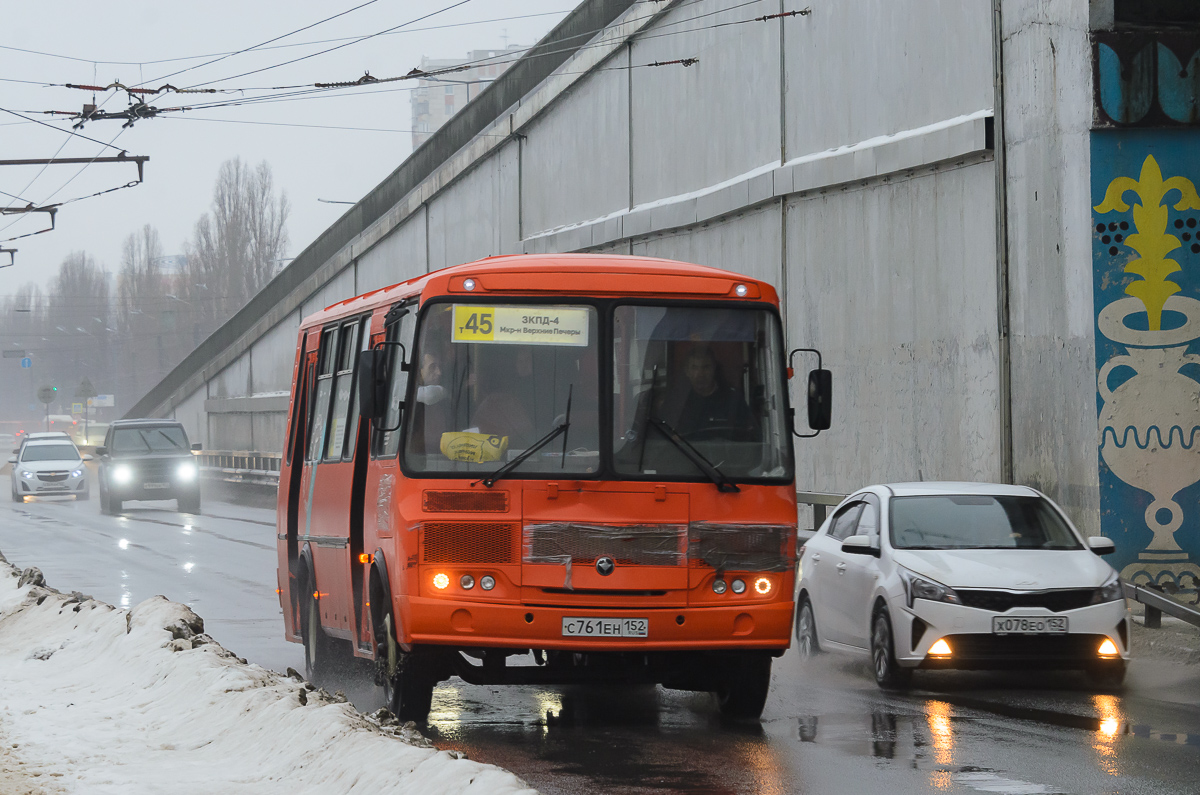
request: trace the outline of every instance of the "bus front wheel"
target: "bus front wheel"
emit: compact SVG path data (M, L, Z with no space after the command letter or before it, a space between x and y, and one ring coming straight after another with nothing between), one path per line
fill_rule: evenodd
M421 651L401 652L394 636L391 614L384 617L385 651L383 685L388 708L399 720L425 721L430 711L435 680L431 675L429 662Z
M728 718L743 720L755 720L760 717L765 706L770 684L771 656L763 653L745 653L730 660L727 664L716 694L721 715Z

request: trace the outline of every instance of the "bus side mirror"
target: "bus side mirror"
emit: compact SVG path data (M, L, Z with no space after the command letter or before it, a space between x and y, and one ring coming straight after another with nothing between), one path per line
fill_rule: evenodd
M807 406L809 426L815 431L827 430L831 427L832 401L832 376L830 371L825 369L817 369L809 372L808 383Z
M798 348L790 352L788 372L793 372L793 359L798 352L808 352L817 354L817 368L809 371L807 386L807 414L808 424L814 433L799 433L794 426L795 415L793 410L792 416L793 426L792 431L794 436L801 438L810 438L831 427L832 405L832 375L830 371L823 368L820 351L813 349Z

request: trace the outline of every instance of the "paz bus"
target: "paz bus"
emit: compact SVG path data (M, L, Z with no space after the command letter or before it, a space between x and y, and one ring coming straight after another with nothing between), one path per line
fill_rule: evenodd
M768 693L771 662L788 648L792 619L797 510L792 441L795 428L777 294L769 284L731 272L666 260L602 255L516 255L451 267L341 302L305 319L299 332L278 498L278 584L287 640L304 644L307 673L314 679L353 656L371 660L392 712L407 720L427 717L435 684L454 675L472 684L642 683L715 693L722 715L758 718ZM830 376L818 365L807 377L808 429L829 428Z

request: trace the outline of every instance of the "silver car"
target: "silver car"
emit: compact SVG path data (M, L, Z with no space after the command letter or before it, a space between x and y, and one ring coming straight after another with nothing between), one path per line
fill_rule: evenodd
M23 502L30 496L72 496L77 500L88 500L90 495L87 473L84 462L92 459L92 455L81 455L75 445L67 438L30 438L8 460L12 466L11 479L12 487L11 494L14 502Z

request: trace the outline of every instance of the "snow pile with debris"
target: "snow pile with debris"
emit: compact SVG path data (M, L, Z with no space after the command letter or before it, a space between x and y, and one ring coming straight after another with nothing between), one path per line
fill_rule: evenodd
M0 559L0 792L129 793L348 793L534 793L511 772L433 748L410 723L401 727L385 710L366 717L340 697L242 660L203 633L203 621L187 607L156 596L125 612L77 593L66 596L45 586L36 568L21 573Z

